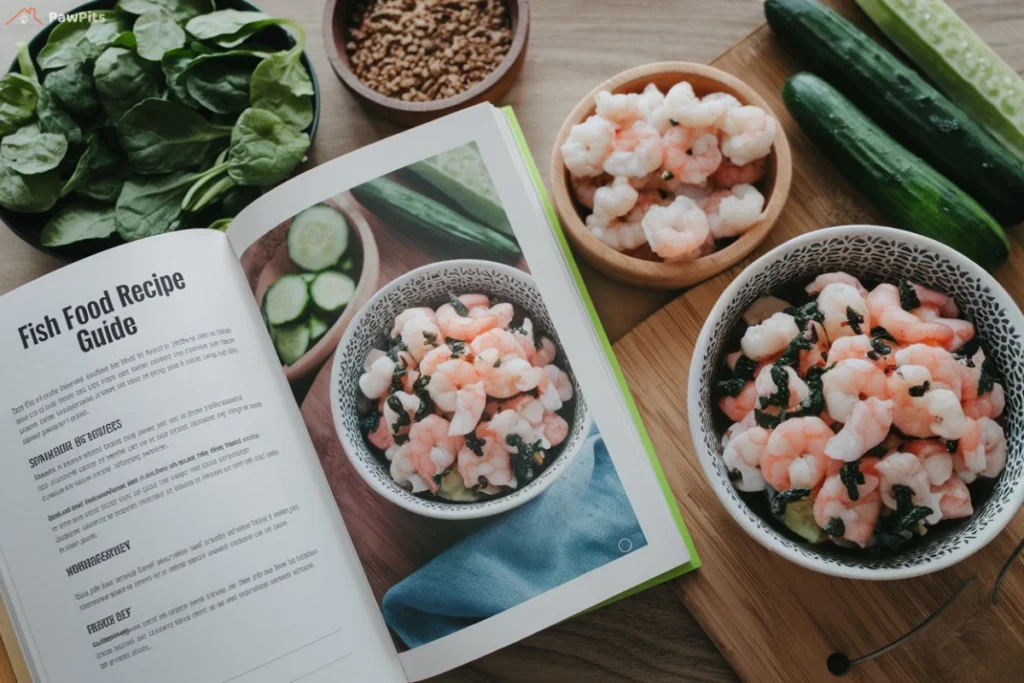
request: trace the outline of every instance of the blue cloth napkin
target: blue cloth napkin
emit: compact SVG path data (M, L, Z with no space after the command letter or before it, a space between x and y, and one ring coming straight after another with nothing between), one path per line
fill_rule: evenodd
M500 613L648 544L604 444L595 427L571 466L547 491L449 548L385 593L381 608L386 622L410 648L418 647Z

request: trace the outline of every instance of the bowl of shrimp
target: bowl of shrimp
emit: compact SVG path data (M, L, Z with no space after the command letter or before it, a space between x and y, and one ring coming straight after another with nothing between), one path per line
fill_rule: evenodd
M375 294L358 312L342 338L332 365L331 402L335 428L346 454L363 479L380 495L415 514L441 519L473 519L506 512L538 496L567 470L591 429L592 419L533 278L525 271L485 260L452 260L426 265L395 279Z
M760 257L729 285L705 322L694 351L688 389L688 415L694 444L706 477L728 512L754 540L795 563L819 572L858 579L900 579L926 574L960 562L984 546L1005 527L1024 501L1024 366L1024 318L1015 302L988 272L956 251L929 238L886 227L856 225L829 228L802 235Z
M571 242L587 261L609 276L627 283L654 288L677 288L699 283L738 263L762 242L775 224L788 197L792 178L792 159L786 134L764 99L753 88L731 74L706 65L683 62L661 62L629 69L600 84L575 107L563 124L552 152L551 171L554 203Z

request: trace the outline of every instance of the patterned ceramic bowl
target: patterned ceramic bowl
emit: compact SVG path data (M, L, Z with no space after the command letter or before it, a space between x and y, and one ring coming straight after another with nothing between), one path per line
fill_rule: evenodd
M695 348L688 387L689 420L692 437L706 477L728 512L756 541L793 562L822 573L858 579L902 579L934 572L963 560L992 540L1009 522L1024 501L1024 363L1024 317L1010 296L987 272L961 254L933 240L895 229L872 226L842 226L808 233L779 246L750 265L728 287L705 322ZM822 272L844 270L869 282L911 280L952 296L965 317L974 322L987 356L996 362L1006 390L1005 429L1008 441L1008 462L1001 476L986 487L971 486L975 515L955 523L944 523L902 553L887 555L848 550L829 544L813 545L797 539L748 505L731 483L722 460L722 433L715 425L711 387L729 339L747 307L758 297L773 293L788 284L806 282Z
M587 437L591 421L577 381L554 331L554 327L532 277L519 269L484 260L453 260L423 266L389 283L373 296L350 323L334 356L331 380L331 403L335 428L344 449L355 469L374 490L392 502L417 514L440 519L471 519L495 515L517 507L537 496L565 472ZM520 322L523 313L532 320L535 329L554 339L560 350L555 362L569 374L574 384L574 397L560 413L570 425L569 437L553 451L553 460L543 472L525 486L505 496L473 503L456 503L415 495L394 482L384 459L369 446L359 428L357 406L358 380L363 371L363 362L370 349L384 342L397 315L405 309L422 306L438 307L447 300L450 293L484 293L499 301L512 303L518 313L514 323Z

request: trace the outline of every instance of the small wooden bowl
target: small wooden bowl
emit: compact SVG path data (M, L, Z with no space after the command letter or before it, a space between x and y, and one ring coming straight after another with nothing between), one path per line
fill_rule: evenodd
M370 112L404 126L413 126L445 115L457 110L486 101L493 102L501 98L509 89L521 71L525 59L530 23L529 0L506 0L514 40L504 59L488 77L455 97L427 102L408 102L383 95L363 83L352 70L346 48L348 25L357 0L327 0L322 25L324 47L334 72Z
M597 93L604 90L616 93L641 92L646 85L653 82L664 92L683 79L689 81L698 96L713 92L727 92L743 103L758 106L775 115L763 98L752 88L733 75L707 65L685 62L662 62L641 66L622 72L599 85L578 104L563 124L552 151L551 176L555 206L571 242L587 261L610 277L629 284L652 288L671 289L689 286L710 278L733 266L752 252L765 238L777 220L788 197L792 178L792 158L788 141L780 123L768 161L766 177L759 184L766 201L763 219L726 247L710 255L689 262L668 262L651 260L619 252L599 241L587 229L573 195L569 173L565 167L560 150L574 125L582 122L594 113Z

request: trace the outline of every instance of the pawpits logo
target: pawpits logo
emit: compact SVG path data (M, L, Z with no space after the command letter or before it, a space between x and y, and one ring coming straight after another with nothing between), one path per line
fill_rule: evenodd
M48 22L71 23L94 23L107 21L106 13L95 11L86 11L72 14L67 14L55 12L48 12ZM18 24L27 25L33 22L41 26L45 24L39 17L36 7L25 7L18 10L4 25Z
M6 23L6 25L16 24L26 25L33 21L41 26L44 23L39 19L36 8L32 7L25 7L17 11Z

